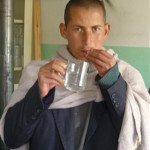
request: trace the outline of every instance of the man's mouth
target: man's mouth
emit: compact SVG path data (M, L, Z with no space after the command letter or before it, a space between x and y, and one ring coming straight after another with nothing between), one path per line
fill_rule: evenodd
M92 50L90 49L82 49L81 52L82 54L86 55Z

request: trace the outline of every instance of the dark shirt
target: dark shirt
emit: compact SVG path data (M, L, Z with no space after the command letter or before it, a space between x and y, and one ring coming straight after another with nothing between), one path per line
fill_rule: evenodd
M84 104L83 104L74 108L75 124L75 150L82 150L83 148L84 143L87 131L88 126L91 113L92 103L93 102L89 102Z

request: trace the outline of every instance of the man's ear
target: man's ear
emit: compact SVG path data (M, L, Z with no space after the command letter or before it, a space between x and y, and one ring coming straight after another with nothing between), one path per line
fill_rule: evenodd
M110 24L106 23L108 24L105 24L105 34L104 38L105 40L108 36L110 31Z
M66 25L63 23L61 23L59 27L60 29L61 36L66 39L67 39L66 29Z

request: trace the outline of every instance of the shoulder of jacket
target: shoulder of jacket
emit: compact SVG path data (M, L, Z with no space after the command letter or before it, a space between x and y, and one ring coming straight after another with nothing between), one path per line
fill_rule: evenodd
M48 60L35 60L31 61L27 66L26 65L24 69L34 69L34 70L39 68L48 63L50 61Z
M145 84L142 76L140 72L138 71L140 70L138 70L126 62L122 60L118 60L118 63L119 71L121 74L123 78L133 89L134 86L134 89L138 89L145 88Z
M41 67L49 62L48 60L43 60L45 61L41 60L39 61L35 60L37 61L33 60L35 61L31 61L23 70L21 78L19 82L19 84L29 81L27 82L35 82L37 80L38 74L40 67Z

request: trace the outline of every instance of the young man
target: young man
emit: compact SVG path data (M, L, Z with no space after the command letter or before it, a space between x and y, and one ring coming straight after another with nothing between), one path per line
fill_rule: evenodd
M107 37L110 29L110 25L106 23L104 4L98 0L71 0L67 5L65 11L65 24L61 23L60 28L61 35L68 41L68 46L61 46L58 50L55 59L48 61L35 61L25 68L21 79L19 88L14 93L10 102L5 110L1 120L1 131L0 131L2 139L9 148L21 150L27 149L34 150L118 150L133 150L137 147L143 150L147 150L150 149L149 138L150 133L149 129L150 121L149 116L150 98L139 72L125 62L118 59L116 54L112 50L106 51L103 47L103 42ZM88 75L88 82L85 90L78 92L73 92L65 89L63 80L60 76L65 74L66 67L65 63L68 59L76 62L79 60L88 61L90 64Z

